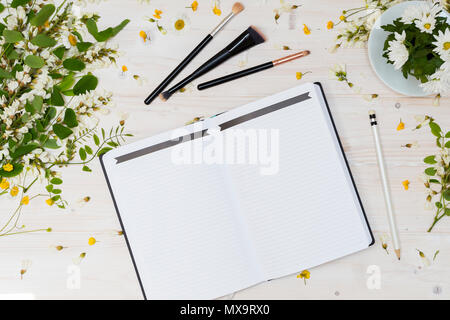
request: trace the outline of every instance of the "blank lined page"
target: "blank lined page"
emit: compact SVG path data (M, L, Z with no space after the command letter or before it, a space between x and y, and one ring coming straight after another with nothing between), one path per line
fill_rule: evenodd
M116 165L115 157L134 151L152 144L144 141L137 144L110 152L105 156L104 161L112 189L124 226L144 289L148 299L209 299L216 298L255 284L263 280L257 272L247 245L249 243L234 212L234 201L228 193L223 167L207 165L176 165L172 163L171 149L163 150Z
M246 216L248 230L261 265L267 279L285 276L355 252L368 247L371 239L357 198L329 119L325 105L319 99L320 94L314 84L293 89L254 105L248 109L258 108L291 98L304 92L310 92L311 99L241 124L237 128L241 129L274 130L279 132L279 172L273 175L261 175L261 165L239 165L229 166L242 212ZM239 152L246 152L245 147L241 146Z

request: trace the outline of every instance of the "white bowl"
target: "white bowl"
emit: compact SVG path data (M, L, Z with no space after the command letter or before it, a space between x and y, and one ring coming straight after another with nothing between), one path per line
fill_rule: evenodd
M395 70L394 66L388 63L386 59L382 56L384 44L389 34L389 32L384 31L381 26L392 23L393 21L402 16L407 7L420 4L423 1L405 1L394 6L385 11L376 21L370 34L368 45L368 52L371 65L378 77L389 87L393 90L401 94L408 96L422 97L429 95L419 86L420 81L410 75L407 80L404 78L401 70Z

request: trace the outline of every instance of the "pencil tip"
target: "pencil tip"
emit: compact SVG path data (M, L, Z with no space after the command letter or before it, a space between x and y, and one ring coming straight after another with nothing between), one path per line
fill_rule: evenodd
M395 252L395 253L397 257L399 261L400 259L400 249L396 249Z
M164 92L159 95L159 96L161 100L166 101L168 100L169 94L168 92Z

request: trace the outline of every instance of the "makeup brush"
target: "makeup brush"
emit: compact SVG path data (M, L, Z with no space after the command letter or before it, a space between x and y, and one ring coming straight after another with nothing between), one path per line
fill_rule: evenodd
M252 47L264 42L265 38L256 28L251 26L225 48L205 63L190 75L173 87L159 96L164 101L168 100L173 94L181 89L194 80L208 72L229 59L230 58Z
M222 22L209 34L206 37L181 63L177 66L157 88L145 99L145 104L148 105L162 92L179 73L181 73L184 68L204 49L218 32L235 16L245 9L241 3L237 2L232 6L232 12L222 20Z
M265 63L260 65L231 74L227 75L223 77L206 82L197 86L198 90L204 90L227 82L247 76L261 71L266 70L279 65L301 58L310 54L310 51L303 51L298 53L279 59Z

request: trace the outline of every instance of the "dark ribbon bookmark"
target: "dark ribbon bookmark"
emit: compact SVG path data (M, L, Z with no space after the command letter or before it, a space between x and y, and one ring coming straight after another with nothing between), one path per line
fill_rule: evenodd
M223 123L219 125L222 131L223 131L243 123L257 118L290 106L311 99L308 92L303 94L261 109ZM176 145L202 138L208 135L206 128L205 130L197 132L174 139L158 144L115 158L118 164L144 156L152 153L176 146Z

